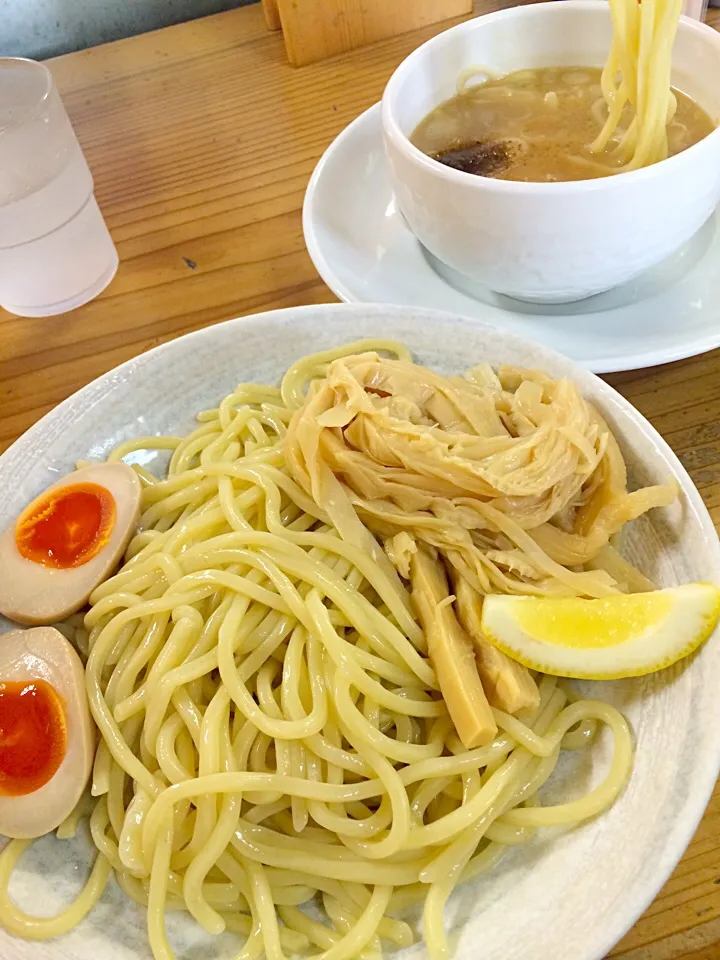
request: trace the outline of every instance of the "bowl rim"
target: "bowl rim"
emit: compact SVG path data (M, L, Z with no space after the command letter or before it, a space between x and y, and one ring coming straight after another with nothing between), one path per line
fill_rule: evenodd
M440 163L421 151L401 129L394 112L395 90L431 47L445 42L448 34L470 33L489 22L540 16L559 12L556 0L544 0L544 2L509 7L475 17L447 29L426 41L410 53L393 72L384 89L381 102L383 132L386 139L416 165L438 178L479 191L490 190L502 193L543 195L572 194L624 189L624 184L630 186L646 180L665 178L674 174L687 176L688 172L682 167L691 167L701 151L720 151L720 123L706 136L680 153L651 165L631 171L623 171L611 176L583 180L544 182L503 180L465 172ZM694 33L715 47L720 61L720 32L702 22L681 14L678 31ZM610 16L609 5L599 3L595 0L563 0L562 6L593 16Z

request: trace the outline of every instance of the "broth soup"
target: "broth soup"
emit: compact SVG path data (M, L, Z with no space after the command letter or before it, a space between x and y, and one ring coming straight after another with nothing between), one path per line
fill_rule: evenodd
M596 153L589 149L607 119L608 111L601 87L601 69L580 66L527 69L483 82L473 82L480 71L467 72L457 95L439 105L416 128L410 139L423 152L445 164L468 173L508 180L541 182L583 180L611 175L620 171L624 160L615 152L635 114L628 103L620 116L617 128L606 147ZM706 112L685 94L673 89L677 107L667 128L668 156L680 153L709 134L716 126Z

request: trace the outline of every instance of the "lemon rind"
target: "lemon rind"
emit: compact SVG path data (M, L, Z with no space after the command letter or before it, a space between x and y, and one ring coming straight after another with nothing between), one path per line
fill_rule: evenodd
M720 588L714 584L706 582L697 585L712 586L715 593L715 602L702 616L704 624L692 640L676 651L645 667L639 666L613 671L593 672L562 668L551 663L538 661L526 656L510 645L500 640L487 625L483 623L483 631L488 640L503 653L530 669L549 675L573 679L596 680L614 680L646 676L663 670L688 657L706 642L714 633L720 617ZM617 648L632 646L638 641L629 641ZM557 649L568 649L559 645Z

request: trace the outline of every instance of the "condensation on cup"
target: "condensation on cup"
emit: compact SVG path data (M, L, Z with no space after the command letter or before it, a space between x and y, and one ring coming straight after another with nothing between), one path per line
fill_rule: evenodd
M20 316L47 316L67 312L93 299L110 283L118 267L118 255L94 196L93 179L49 71L41 63L17 58L0 58L0 306Z

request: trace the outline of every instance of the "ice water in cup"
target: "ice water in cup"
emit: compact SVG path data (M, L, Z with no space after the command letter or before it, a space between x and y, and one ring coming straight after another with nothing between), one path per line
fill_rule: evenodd
M118 266L118 255L95 199L92 176L48 70L41 64L22 59L0 58L0 306L22 316L43 316L63 313L87 302L99 294L113 278Z

